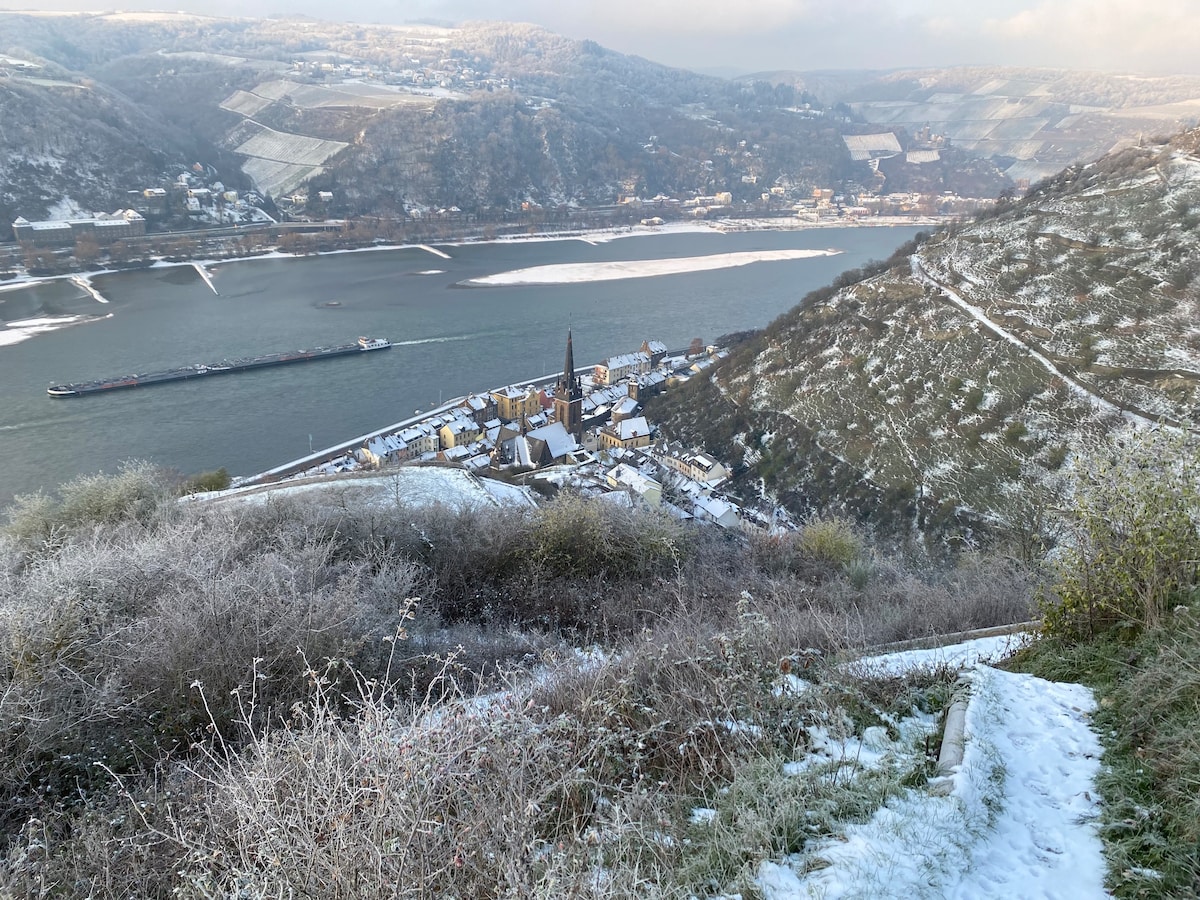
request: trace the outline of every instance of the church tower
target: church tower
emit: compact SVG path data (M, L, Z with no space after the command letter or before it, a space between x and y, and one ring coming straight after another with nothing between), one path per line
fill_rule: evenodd
M580 380L575 371L573 355L572 334L569 329L567 341L564 370L555 391L554 404L555 419L562 424L578 443L582 444L582 404L583 394Z

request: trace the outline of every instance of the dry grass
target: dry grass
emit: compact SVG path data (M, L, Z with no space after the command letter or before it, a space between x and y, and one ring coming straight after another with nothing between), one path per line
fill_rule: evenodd
M776 691L785 670L823 669L824 654L883 641L1022 619L1028 615L1028 574L991 560L919 576L899 562L861 551L871 564L865 584L829 561L817 561L792 538L741 538L568 497L537 511L364 510L318 508L295 502L248 508L129 504L112 521L90 510L71 517L53 499L39 507L52 541L22 506L0 551L0 818L7 840L0 891L15 896L378 896L378 884L395 885L396 897L687 896L704 887L687 845L689 804L713 801L744 772L803 750L805 726L846 706L863 723L869 706L832 685L807 700ZM761 850L714 852L724 882L742 877ZM719 834L776 834L780 826L748 812L737 829ZM585 660L568 648L597 641L610 651Z

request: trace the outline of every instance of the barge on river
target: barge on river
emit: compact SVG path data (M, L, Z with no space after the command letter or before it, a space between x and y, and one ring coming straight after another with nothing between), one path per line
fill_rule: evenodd
M197 365L153 373L129 375L93 381L49 386L48 392L51 397L71 397L120 389L152 385L217 375L343 356L391 348L390 341L380 338L360 337L356 343L325 348L321 347L306 350L276 353L255 357L224 361L206 365Z

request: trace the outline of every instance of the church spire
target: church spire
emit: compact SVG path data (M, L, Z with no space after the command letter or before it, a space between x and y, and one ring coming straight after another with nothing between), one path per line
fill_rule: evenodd
M560 393L568 400L574 400L582 397L580 381L576 374L573 356L572 332L569 328L568 334L564 367L562 378L560 382Z
M555 419L563 425L569 433L573 435L577 442L582 442L582 408L583 392L580 378L576 374L574 365L572 333L569 328L568 334L564 367L563 373L555 393L554 402Z

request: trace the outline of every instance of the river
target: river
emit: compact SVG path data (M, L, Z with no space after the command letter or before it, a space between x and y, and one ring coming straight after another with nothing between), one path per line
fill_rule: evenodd
M433 249L407 248L298 258L242 260L209 267L216 295L192 266L182 266L96 276L92 284L104 302L66 279L0 293L0 507L19 494L50 488L81 473L115 470L123 459L141 458L190 474L223 466L235 475L259 472L309 452L353 437L399 421L446 398L556 372L562 365L566 329L573 328L576 361L581 365L636 349L647 338L675 347L738 330L761 327L846 269L888 256L919 229L900 227L718 233L665 233L604 241L562 240L443 245ZM352 341L362 334L395 341L394 349L345 358L69 399L49 398L47 385ZM767 252L771 260L733 267L629 279L466 288L462 283L520 269L569 265L574 278L584 264ZM81 324L36 334L39 319L81 315ZM839 254L808 256L780 252L835 248Z

